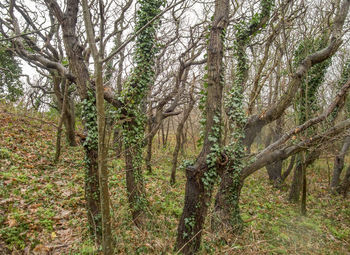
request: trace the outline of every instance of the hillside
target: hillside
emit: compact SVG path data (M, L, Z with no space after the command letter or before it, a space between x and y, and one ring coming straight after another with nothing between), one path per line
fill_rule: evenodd
M93 242L89 241L84 204L84 156L81 146L70 148L64 144L60 161L57 165L53 164L55 141L55 127L56 119L47 115L33 115L23 110L1 105L0 114L0 254L92 254L97 253L94 249ZM263 169L248 179L242 195L242 212L246 225L242 234L237 236L221 233L222 238L218 239L216 233L211 233L208 225L205 230L200 254L350 254L350 199L330 195L328 189L328 177L327 162L323 159L313 166L309 173L308 217L300 216L298 207L286 201L286 187L282 191L272 188ZM165 148L156 148L153 159L154 175L146 175L146 189L149 200L149 219L145 230L138 229L132 224L126 198L123 161L115 159L112 150L109 158L110 182L110 189L113 208L112 213L113 223L112 228L117 254L173 254L178 220L181 213L183 203L185 179L183 171L179 170L178 182L173 187L169 185L172 146ZM331 158L329 162L332 167Z

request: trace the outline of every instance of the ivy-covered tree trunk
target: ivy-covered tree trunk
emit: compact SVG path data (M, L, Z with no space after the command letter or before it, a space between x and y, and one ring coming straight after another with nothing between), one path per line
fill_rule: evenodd
M152 116L153 118L152 111L152 104L149 104L148 109L149 107L148 114L147 129L149 137L148 136L147 143L147 151L145 160L146 162L146 166L148 173L152 173L152 166L151 164L152 154L153 140L154 136L155 135L151 134L152 130Z
M87 38L94 61L94 82L96 87L95 92L96 104L97 126L97 132L98 142L97 146L98 150L98 180L100 197L101 223L101 231L102 237L101 244L103 255L113 255L113 250L111 229L110 202L108 183L108 171L106 162L107 156L106 133L106 122L104 105L103 66L101 61L104 56L104 47L103 43L99 43L99 50L97 47L88 2L87 0L82 0L83 15ZM102 19L99 27L101 40L102 40L104 27ZM102 1L99 1L99 11L102 16L104 5Z
M102 227L100 194L99 185L98 162L98 132L97 121L96 102L93 91L88 92L88 98L83 100L83 107L82 112L84 127L84 131L86 135L83 145L85 152L85 162L86 166L85 173L85 197L87 205L87 210L90 233L95 240L98 245L102 242Z
M224 69L223 65L224 45L225 32L228 24L229 10L229 0L215 0L215 10L213 20L211 26L209 42L207 53L208 57L207 66L207 82L203 85L206 89L206 94L202 100L204 104L203 114L205 121L203 140L203 147L194 164L186 167L186 184L184 208L178 227L176 250L185 254L193 254L197 252L200 246L203 226L206 217L212 194L213 186L216 180L218 167L218 163L221 159L221 152L220 148L221 140L221 118L223 81Z
M120 110L125 120L122 126L123 130L123 140L125 153L126 173L126 182L128 194L128 198L134 223L141 228L145 215L146 203L146 197L144 188L142 171L143 159L144 136L146 123L145 104L144 100L148 93L149 89L155 78L155 73L154 69L155 61L155 56L157 48L155 36L158 25L157 20L142 30L137 36L134 60L136 65L130 80L126 85L124 97L124 108ZM160 13L160 8L164 1L160 0L138 0L139 8L137 11L137 18L136 31L140 30L150 21Z
M228 230L232 232L237 233L241 231L243 225L243 221L240 214L239 202L240 200L241 190L243 186L243 182L237 172L232 172L234 173L227 172L223 177L220 184L219 190L216 196L215 203L214 211L213 215L211 219L211 227L213 231L224 230Z
M67 5L64 13L58 3L54 0L46 0L45 3L55 16L62 27L63 40L70 68L75 77L75 81L77 85L77 90L83 105L82 114L85 137L83 142L83 146L85 151L85 196L87 208L87 214L90 232L91 235L98 245L102 240L101 208L99 186L98 163L98 133L97 122L96 103L94 93L91 87L89 71L83 57L83 48L80 44L76 30L79 7L79 1L75 0L67 0Z
M318 110L317 97L317 92L323 81L327 69L330 63L330 59L315 65L311 68L304 79L301 84L300 93L297 99L296 105L298 114L297 119L299 125L304 123L313 116L314 113ZM306 215L306 173L308 166L312 164L317 159L320 154L319 150L315 150L304 155L304 152L297 156L297 162L289 195L289 201L294 202L298 202L300 198L300 193L302 190L301 213ZM295 53L294 64L297 67L305 57L309 54L317 51L323 48L327 45L329 34L326 33L317 38L308 39L301 42ZM308 135L315 133L315 130L309 130Z
M235 57L237 60L237 67L232 87L228 95L225 99L225 110L229 120L230 124L231 133L229 137L229 145L226 146L224 152L228 158L227 165L221 177L220 187L216 196L215 206L211 222L213 230L220 230L224 229L230 231L236 231L242 228L242 221L239 210L239 200L242 186L244 181L241 177L241 172L243 168L244 146L246 119L245 113L243 107L243 92L248 76L248 68L247 63L246 48L250 40L265 26L268 21L274 1L270 0L263 0L261 3L261 11L253 16L251 20L247 25L244 21L236 26L236 39L234 43Z
M128 195L128 200L130 205L132 216L133 221L136 226L141 227L143 226L145 215L146 197L144 187L144 183L142 171L142 146L141 142L143 137L143 131L142 134L139 130L141 127L134 121L132 121L123 125L124 143L124 149L126 173L126 184Z

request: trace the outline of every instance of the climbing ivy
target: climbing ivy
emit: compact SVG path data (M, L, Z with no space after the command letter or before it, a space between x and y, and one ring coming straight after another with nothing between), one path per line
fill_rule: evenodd
M345 62L341 75L341 77L337 84L337 88L338 90L349 80L350 76L350 59L349 59ZM339 109L340 111L339 106L337 106L330 115L328 119L327 124L328 122L332 123L335 120L338 115ZM347 116L349 116L350 114L350 102L349 97L347 97L345 103L345 108Z
M214 115L213 121L214 121L212 128L211 126L211 131L208 137L209 141L212 142L212 146L211 146L209 154L207 155L206 162L208 170L205 172L203 178L202 176L202 181L204 185L204 188L209 192L211 192L218 178L217 167L217 163L222 151L220 143L221 141L221 131L222 127L221 118L221 114L222 113L218 112ZM221 85L223 85L223 81L221 81Z
M297 98L295 106L297 111L297 115L298 123L301 124L305 122L314 113L319 109L317 102L317 93L319 88L324 80L325 74L328 68L331 63L331 58L313 66L309 71L307 75L303 80L300 88L300 92ZM328 34L326 33L322 35L322 36L310 39L307 39L301 42L294 55L294 67L298 66L304 58L308 55L324 48L327 44Z
M23 85L19 79L22 72L21 66L19 61L15 57L14 53L8 48L12 48L10 44L1 42L0 45L0 99L4 98L14 102L20 98L23 94ZM2 39L1 35L0 39Z
M124 117L125 121L122 127L123 139L125 150L129 150L133 155L132 170L137 187L143 186L143 177L141 172L141 168L143 161L142 152L146 122L146 117L144 109L145 100L150 86L154 81L155 75L154 67L155 63L155 56L158 50L156 40L156 31L159 25L159 21L155 21L137 35L135 48L134 59L136 66L125 88L122 92L121 99L123 102L124 107L119 110L120 117ZM165 0L138 0L139 7L137 11L137 19L135 31L137 31L144 27L147 23L160 13L160 7L165 4ZM134 210L139 210L145 206L146 200L142 192L138 192L138 196L134 205Z
M338 86L340 87L344 85L350 78L350 59L348 59L345 64L342 72L341 79ZM347 116L350 116L350 101L348 96L345 103Z
M234 26L236 33L236 39L234 43L234 55L237 60L237 71L235 74L235 83L244 85L247 75L248 70L246 50L248 43L266 27L267 21L266 19L270 16L270 13L274 5L275 1L273 0L262 0L260 4L261 11L259 13L255 13L248 23L243 20Z
M83 143L84 148L88 149L89 150L98 150L98 137L97 116L96 103L96 99L92 91L88 90L88 97L83 100L82 103L82 120L84 121L85 125L86 133L86 137Z
M274 5L274 0L263 0L261 3L261 12L254 14L248 23L242 21L235 26L236 34L236 39L233 46L234 52L234 56L237 61L237 66L232 86L224 101L225 110L230 124L231 133L229 138L230 142L224 149L224 154L229 155L229 163L226 165L231 169L228 169L227 174L229 174L230 183L228 188L230 192L226 192L226 200L232 209L230 217L231 225L236 227L240 227L242 222L240 215L238 203L239 203L239 195L241 182L240 178L241 172L244 167L244 162L243 158L245 153L245 149L243 144L243 140L245 137L245 127L247 122L247 118L244 109L244 85L247 79L248 73L248 69L246 51L246 47L253 37L260 33L265 27L271 11Z
M91 162L87 155L93 155L93 157L97 155L98 145L98 130L97 121L96 98L94 93L92 90L88 90L86 98L82 102L82 118L84 125L86 136L83 142L83 146L86 152L85 155L85 190L86 198L88 203L92 201L99 207L100 201L99 187L98 185L99 181L96 174L93 174L95 170L97 173L97 162ZM90 231L92 234L100 237L102 234L102 229L101 222L102 218L100 213L89 211L89 217L91 217L94 223L89 225ZM87 208L90 210L91 208Z
M210 151L206 159L207 168L208 170L204 172L203 177L201 178L204 185L205 190L210 193L218 179L217 165L222 153L221 143L222 125L222 121L221 110L218 110L213 117L213 124L210 131L209 130L208 139L211 144ZM203 88L201 92L202 97L201 98L199 107L201 111L202 117L201 123L202 127L202 130L204 130L207 120L207 113L206 109L208 89L208 66L205 67L206 73L204 79ZM225 51L225 45L226 29L223 29L221 33L221 41L223 44L223 51ZM223 71L220 78L220 85L224 87L224 82ZM209 44L209 32L207 38L207 44ZM202 131L201 136L203 141L204 134ZM223 65L220 69L224 70ZM208 30L211 31L211 25Z

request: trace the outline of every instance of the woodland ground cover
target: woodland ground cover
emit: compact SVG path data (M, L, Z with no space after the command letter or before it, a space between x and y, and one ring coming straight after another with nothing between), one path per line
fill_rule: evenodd
M54 114L35 114L1 104L0 109L0 254L7 254L92 254L98 254L89 238L84 198L84 154L81 146L73 147L63 144L61 161L57 164L53 165L55 137L57 118ZM245 227L241 235L235 235L220 233L220 237L210 231L209 223L206 222L200 254L350 254L350 198L345 199L340 196L334 196L329 193L330 175L333 163L331 152L324 155L310 168L308 176L308 216L300 216L299 207L287 202L287 187L276 189L269 183L266 171L260 171L248 178L242 192L241 206ZM183 170L179 171L176 184L172 187L169 183L174 138L172 135L166 148L154 142L153 174L149 174L145 171L145 185L149 202L147 207L148 217L145 230L140 230L132 224L125 188L124 160L115 158L113 151L109 153L110 189L113 221L112 230L117 254L173 254L178 222L182 209L184 198L185 175ZM195 155L195 150L185 146L187 158ZM287 186L291 181L291 176L286 180Z

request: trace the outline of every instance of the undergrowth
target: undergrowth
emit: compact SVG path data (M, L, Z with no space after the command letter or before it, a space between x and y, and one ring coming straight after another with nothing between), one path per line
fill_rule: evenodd
M85 212L83 181L84 175L83 151L81 146L73 148L64 144L60 161L57 165L53 164L56 128L52 125L57 122L55 116L42 116L0 104L0 254L24 254L33 251L39 254L98 254L92 241L88 240L87 218ZM287 187L281 190L274 189L268 181L267 175L263 169L247 179L242 192L241 204L242 214L246 226L243 233L237 236L226 233L211 233L208 222L204 231L202 245L199 254L350 254L350 214L349 199L330 195L328 186L329 172L326 160L320 160L308 170L308 193L307 202L308 212L306 218L300 215L298 206L287 203ZM116 159L112 150L109 157L110 191L112 204L113 234L115 242L116 254L174 254L173 249L176 238L177 226L183 205L185 185L185 176L183 168L178 170L177 183L171 187L169 183L174 136L170 136L169 142L165 147L155 138L152 162L154 174L149 174L145 171L145 186L149 203L147 227L143 230L136 228L131 220L125 186L125 167L122 159ZM197 154L191 143L179 160L192 158Z

